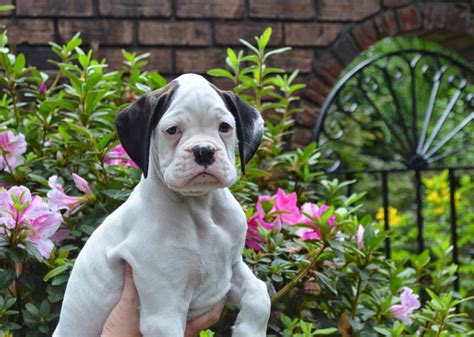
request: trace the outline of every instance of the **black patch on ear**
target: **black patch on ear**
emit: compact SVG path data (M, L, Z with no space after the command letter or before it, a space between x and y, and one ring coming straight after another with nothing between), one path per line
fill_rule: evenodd
M212 85L211 85L223 99L228 109L234 117L236 122L237 134L242 173L245 174L245 166L254 155L256 152L262 140L264 126L262 117L258 111L244 102L243 100L231 91L223 91Z
M153 131L169 105L172 97L178 86L177 81L172 81L166 86L158 90L153 91L142 96L134 103L117 115L115 123L120 141L125 150L130 157L140 168L146 179L148 171L149 153L151 136Z

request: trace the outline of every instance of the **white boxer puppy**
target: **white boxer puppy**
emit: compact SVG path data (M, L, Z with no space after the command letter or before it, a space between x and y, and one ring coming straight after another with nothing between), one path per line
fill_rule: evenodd
M238 141L242 172L259 145L262 137L263 123L260 114L231 92L220 91L198 74L184 74L163 88L144 95L127 109L119 113L116 122L119 138L126 151L142 170L142 178L126 202L106 218L89 239L78 256L66 289L59 322L52 337L99 337L106 319L120 297L124 283L124 260L132 267L135 284L140 298L140 331L144 337L183 337L186 322L205 313L226 296L240 308L231 336L238 337L265 337L270 311L270 300L265 284L255 277L242 258L247 225L243 210L227 188L236 181L235 150Z

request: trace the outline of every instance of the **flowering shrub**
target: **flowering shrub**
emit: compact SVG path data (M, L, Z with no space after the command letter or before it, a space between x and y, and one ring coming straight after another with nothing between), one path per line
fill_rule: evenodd
M428 289L432 299L421 312L419 296L413 289L419 289L419 280L401 265L397 266L384 258L381 247L386 235L381 232L378 225L367 215L361 219L354 215L353 199L339 196L335 205L307 203L298 208L296 194L279 190L273 196L259 196L254 209L249 209L248 216L249 226L247 236L247 245L252 248L245 250L244 256L248 264L254 266L254 272L262 279L267 280L272 298L273 309L270 327L274 336L314 336L339 334L343 336L377 336L381 334L387 336L435 336L432 331L440 332L439 336L444 335L449 331L449 336L457 336L456 332L467 331L461 324L464 316L455 314L455 306L463 301L455 301L451 296L441 299ZM429 308L444 306L444 328L434 327L440 320L440 312ZM220 335L229 334L228 323L216 329ZM418 265L425 266L428 258L425 253L417 261ZM339 183L323 181L326 186L335 185ZM308 232L316 235L307 236Z
M59 73L52 79L35 68L27 66L24 55L11 53L7 46L7 35L5 31L0 36L0 84L2 91L0 102L0 219L1 236L0 241L0 332L10 331L16 336L50 336L56 323L61 301L69 274L79 250L97 225L126 198L138 180L140 172L118 144L113 123L115 114L123 104L129 104L140 94L163 86L166 82L158 73L142 71L148 56L124 52L124 68L119 72L106 72L106 62L93 59L91 51L81 50L81 38L77 35L64 45L51 44L52 51L57 54L60 61L55 62Z
M233 187L234 194L245 203L249 226L244 258L258 276L266 282L272 296L273 310L269 330L269 335L298 336L338 335L343 336L406 336L416 334L431 336L437 330L439 336L465 334L464 316L453 313L459 301L450 294L426 290L432 299L419 309L415 293L420 293L420 272L430 260L424 254L415 261L415 275L385 259L380 248L386 235L370 217L361 215L360 195L343 196L340 191L351 182L328 181L320 171L320 155L315 144L296 150L287 149L286 140L290 133L294 114L300 111L294 104L298 99L297 92L304 85L297 83L297 71L288 75L266 63L275 55L288 49L266 51L272 30L266 30L255 45L242 41L250 52L228 50L227 63L231 69L212 69L211 74L229 78L243 98L268 115L262 147L247 168L248 175ZM139 178L140 172L118 143L113 124L115 113L144 93L162 86L167 82L156 72L143 71L148 55L123 52L124 66L120 71L108 72L105 60L94 60L93 52L83 50L78 34L62 46L51 42L52 51L58 55L57 74L53 79L27 64L24 55L10 52L6 31L0 37L0 85L2 89L0 104L0 229L0 331L7 336L50 336L57 321L61 300L75 257L96 226L127 197ZM230 306L216 328L201 335L228 336L235 312Z
M213 69L208 74L228 78L233 81L237 93L254 92L251 96L244 96L247 101L262 111L273 110L266 122L265 141L255 161L251 162L249 173L234 189L241 197L255 201L255 208L247 207L248 224L247 249L244 253L246 261L260 278L267 281L273 304L273 313L270 326L273 334L289 336L337 335L346 336L409 336L418 335L423 336L460 335L469 330L465 325L466 314L456 315L455 306L468 300L456 301L452 295L435 295L448 291L448 287L426 290L429 296L426 306L421 309L417 293L438 283L449 284L453 279L448 255L433 252L436 258L431 261L429 250L410 260L401 261L396 265L384 258L381 247L387 233L383 233L381 226L364 213L358 204L363 195L343 196L341 192L350 182L327 181L321 173L319 152L314 144L299 150L285 150L283 134L289 134L293 115L300 111L291 105L300 98L294 94L301 86L291 89L297 73L288 76L277 74L280 70L269 67L266 62L271 55L285 50L265 51L272 30L267 29L261 37L256 37L256 46L241 40L250 52L228 50L227 69ZM221 336L229 335L230 321L225 321L216 330ZM423 280L433 270L438 271L431 284ZM394 209L389 213L393 220L400 221L402 217ZM433 309L443 307L442 312ZM253 185L249 180L258 182Z

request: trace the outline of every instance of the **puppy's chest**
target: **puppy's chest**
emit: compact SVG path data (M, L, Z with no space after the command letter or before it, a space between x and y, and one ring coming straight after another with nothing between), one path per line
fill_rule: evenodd
M201 260L201 264L204 269L213 267L214 266L222 268L223 264L231 263L232 256L235 252L235 242L232 241L233 233L221 225L212 222L203 228L199 228L197 234L197 248L199 256Z
M239 224L234 224L225 223L218 218L208 218L205 224L199 222L196 227L197 231L197 248L200 262L199 267L200 276L202 281L212 281L213 278L219 279L226 274L231 272L233 261L240 255L241 238L245 233Z

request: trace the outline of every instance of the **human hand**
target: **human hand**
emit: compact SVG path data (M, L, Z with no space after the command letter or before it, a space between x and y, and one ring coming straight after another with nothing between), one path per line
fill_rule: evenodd
M188 320L184 337L195 337L199 336L200 331L204 330L208 328L217 323L219 319L226 302L226 297L213 307L213 309L201 316L189 322Z
M133 279L133 275L131 267L125 262L125 279L123 291L119 301L109 315L104 325L101 337L141 337L139 329L139 298Z
M119 301L109 315L104 325L101 337L141 337L139 329L139 299L137 291L133 281L133 275L131 267L125 263L125 277L124 288ZM194 337L198 336L201 330L204 330L215 324L219 319L221 313L226 302L226 299L223 299L209 312L191 321L187 321L186 329L184 337Z

